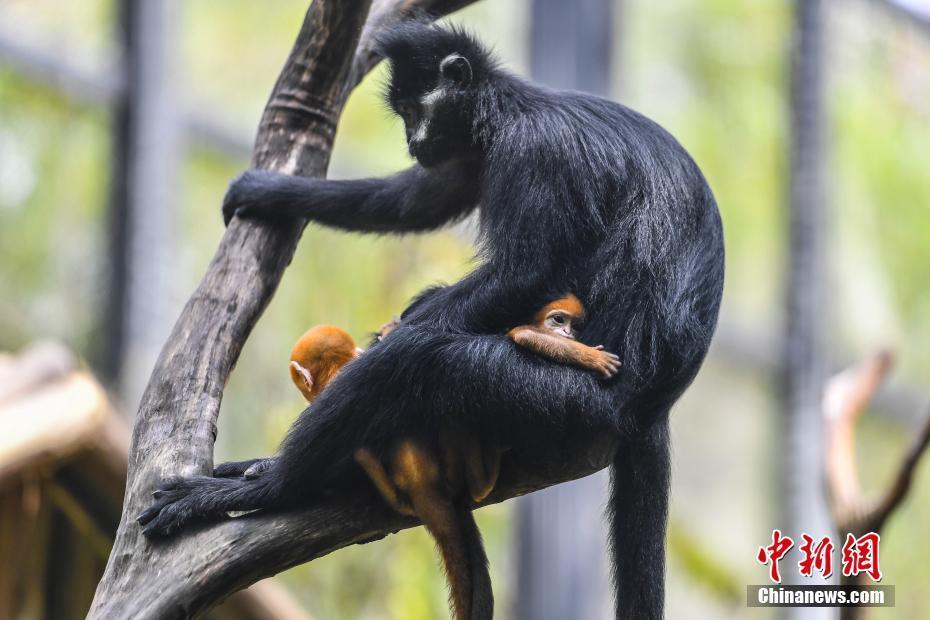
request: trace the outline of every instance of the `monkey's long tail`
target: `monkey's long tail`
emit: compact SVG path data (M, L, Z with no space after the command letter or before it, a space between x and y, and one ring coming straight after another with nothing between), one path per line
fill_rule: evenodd
M617 620L660 620L664 614L665 542L670 474L670 459L667 414L640 436L618 450L612 466L611 498L608 508L611 525L611 551Z
M434 539L440 554L449 585L451 605L455 620L490 620L493 616L493 595L487 560L480 533L469 508L460 502L452 503L440 496L429 498L413 498L415 510Z
M481 535L470 509L462 504L456 507L459 522L468 555L468 565L470 573L471 589L471 613L470 620L492 620L494 604L492 587L488 565L488 559L485 552Z

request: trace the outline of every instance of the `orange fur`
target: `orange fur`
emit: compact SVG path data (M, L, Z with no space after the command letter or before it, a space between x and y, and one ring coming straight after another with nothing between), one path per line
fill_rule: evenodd
M553 301L547 304L533 316L533 324L539 327L541 327L547 315L554 310L562 310L574 318L579 319L583 317L585 312L582 304L578 298L573 294L569 294L561 298Z
M448 489L447 476L443 475L441 460L422 445L412 440L404 440L399 443L389 461L391 472L390 483L385 483L387 473L378 461L372 458L370 452L363 449L356 453L356 458L366 470L388 503L403 514L413 514L418 517L434 539L442 561L449 585L452 611L455 620L466 620L471 617L471 594L472 583L465 537L452 496ZM446 462L446 475L450 473Z
M569 294L546 305L534 315L534 323L513 328L506 333L518 345L532 351L541 356L560 363L569 364L598 372L605 379L612 379L620 369L620 360L616 354L604 350L602 346L592 347L576 341L570 329L571 335L566 334L562 325L557 329L547 323L548 314L560 309L567 316L570 322L578 321L584 318L585 310L579 299L575 295Z
M338 373L345 364L359 355L354 340L346 331L332 325L316 325L303 334L292 349L290 372L292 380L308 402L312 401ZM293 366L294 362L310 373L313 385L309 385L298 369Z

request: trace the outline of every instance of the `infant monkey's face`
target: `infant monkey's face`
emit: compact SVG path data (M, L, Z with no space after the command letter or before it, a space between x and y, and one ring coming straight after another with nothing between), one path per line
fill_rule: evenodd
M574 335L572 327L572 321L576 318L570 313L562 309L558 309L548 312L544 320L543 327L551 331L556 335L565 337L570 339L574 339Z

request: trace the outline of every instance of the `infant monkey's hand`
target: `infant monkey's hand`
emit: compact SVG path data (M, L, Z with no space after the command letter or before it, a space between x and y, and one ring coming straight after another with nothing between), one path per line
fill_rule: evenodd
M401 322L400 317L394 316L380 328L376 334L376 339L380 341L393 331Z
M609 379L615 376L619 371L621 364L619 357L613 353L605 351L603 345L594 346L591 355L591 368L599 373L605 379Z

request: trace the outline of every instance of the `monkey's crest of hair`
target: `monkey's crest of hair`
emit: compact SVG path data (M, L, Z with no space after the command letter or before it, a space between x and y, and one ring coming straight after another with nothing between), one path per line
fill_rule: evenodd
M497 63L490 51L486 48L473 36L460 27L441 25L418 17L406 21L388 30L377 38L377 52L390 61L393 73L400 63L422 75L437 75L440 61L451 54L459 54L469 61L474 76L478 82L497 68Z

